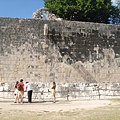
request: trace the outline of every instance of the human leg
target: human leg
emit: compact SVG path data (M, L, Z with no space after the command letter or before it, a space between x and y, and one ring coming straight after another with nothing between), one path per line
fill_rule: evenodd
M23 103L24 95L24 91L21 91L21 103Z
M14 103L18 102L17 101L17 94L14 94L15 98Z
M52 89L53 99L54 104L56 101L56 93L55 89Z
M31 90L29 91L28 92L28 102L30 102L31 104L32 100L32 90Z
M56 96L54 92L53 97L53 101L55 104L56 100Z
M30 102L30 91L28 91L28 102Z
M23 102L24 94L24 91L19 91L18 94L18 102L24 103ZM21 101L19 101L19 100L20 100Z

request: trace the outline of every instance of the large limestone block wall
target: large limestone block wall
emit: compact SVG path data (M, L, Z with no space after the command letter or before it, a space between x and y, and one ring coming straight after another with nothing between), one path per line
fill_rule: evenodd
M61 30L58 30L59 27L56 27L52 28L52 32L50 29L49 38L49 39L55 43L59 48L59 50L62 56L67 60L67 64L71 65L81 76L85 81L90 82L94 82L96 81L100 83L103 82L120 82L120 32L120 26L112 25L100 24L96 23L76 22L66 21L62 21L61 24Z
M84 82L120 82L120 72L120 26L102 24L88 23L81 22L63 21L56 21L33 19L4 18L0 18L0 82L14 82L22 78L26 81L39 82L49 82L53 81L60 82L75 82L79 81ZM46 23L48 26L48 34L44 36L44 26Z
M17 80L24 79L24 81L41 82L60 81L72 81L73 79L77 81L78 80L83 80L83 79L74 69L74 68L64 62L61 62L62 57L58 47L48 38L44 38L43 34L44 32L44 25L45 23L49 24L48 23L52 26L52 24L59 24L56 22L44 21L29 19L21 19L5 18L1 18L0 21L0 72L0 82L12 82Z

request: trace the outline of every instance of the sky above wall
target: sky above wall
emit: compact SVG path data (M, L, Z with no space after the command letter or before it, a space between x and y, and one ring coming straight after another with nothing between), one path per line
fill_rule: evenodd
M32 18L32 14L39 9L44 7L44 1L42 0L0 0L0 17L5 17L20 18ZM115 3L116 0L111 0Z
M37 11L39 9L44 7L44 3L43 0L0 0L0 17L6 17L21 18L32 18L32 16L33 12Z

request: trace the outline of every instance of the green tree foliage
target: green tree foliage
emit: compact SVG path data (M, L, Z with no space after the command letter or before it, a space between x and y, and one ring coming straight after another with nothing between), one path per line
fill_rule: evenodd
M109 19L111 16L114 17L118 15L118 8L115 6L113 6L111 0L44 0L45 6L46 7L51 11L49 12L51 12L64 19L65 20L67 20L81 21L90 22L105 23L109 23Z
M116 6L117 6L119 10L118 13L119 11L118 17L117 15L114 19L113 17L113 23L116 24L120 24L120 0L116 0Z

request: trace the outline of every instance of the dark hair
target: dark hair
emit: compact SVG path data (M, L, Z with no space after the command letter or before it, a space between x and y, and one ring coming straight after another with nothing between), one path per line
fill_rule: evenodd
M20 82L16 81L16 85L17 84Z
M15 88L17 88L17 86L19 82L17 81L16 80Z
M20 82L23 82L23 79L21 79Z
M56 83L54 81L53 84L52 89L55 89L56 87Z
M54 85L57 85L55 84L57 83L53 82Z

